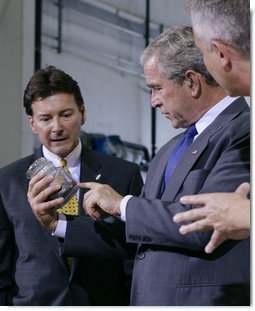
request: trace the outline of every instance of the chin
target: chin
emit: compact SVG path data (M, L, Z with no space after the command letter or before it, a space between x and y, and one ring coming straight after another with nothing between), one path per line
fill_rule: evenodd
M171 123L173 128L176 129L177 129L181 127L180 124L178 124L171 122L173 123Z

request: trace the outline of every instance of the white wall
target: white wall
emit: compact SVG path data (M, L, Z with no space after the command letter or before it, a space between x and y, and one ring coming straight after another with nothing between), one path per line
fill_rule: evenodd
M23 81L29 77L33 71L33 51L33 38L33 30L34 0L1 0L0 11L0 66L1 70L0 79L1 108L0 119L0 142L1 146L0 157L0 167L19 158L22 154L23 145L22 143L23 131L22 127L23 117L22 99L24 86Z

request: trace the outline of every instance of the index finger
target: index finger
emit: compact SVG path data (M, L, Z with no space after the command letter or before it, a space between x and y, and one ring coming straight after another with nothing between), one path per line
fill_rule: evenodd
M81 182L77 184L80 188L95 189L96 189L101 186L101 184L94 182L85 182L81 183Z
M206 215L204 208L195 208L188 211L180 212L174 215L173 220L173 221L177 223L185 221L193 221L198 220L202 218Z
M180 198L180 202L185 205L195 205L204 206L206 203L208 199L208 196L210 196L210 194L200 194L196 195L184 196Z
M45 173L39 173L37 174L33 177L31 179L29 183L29 190L31 190L38 182L42 181L43 184L47 185L47 183L51 182L53 178L53 176L46 175Z

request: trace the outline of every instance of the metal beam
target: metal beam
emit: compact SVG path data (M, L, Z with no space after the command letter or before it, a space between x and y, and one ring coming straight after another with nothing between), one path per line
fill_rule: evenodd
M41 68L41 49L42 25L42 0L36 0L35 9L35 58L34 69L35 71Z
M156 151L156 110L153 106L151 109L151 157L152 159L155 155ZM146 4L145 11L146 9L145 20L145 35L144 33L145 41L145 47L147 47L150 41L150 0L146 0Z
M60 53L62 52L62 11L63 5L62 0L58 0L56 4L58 11L58 32L56 40L57 38L57 52Z

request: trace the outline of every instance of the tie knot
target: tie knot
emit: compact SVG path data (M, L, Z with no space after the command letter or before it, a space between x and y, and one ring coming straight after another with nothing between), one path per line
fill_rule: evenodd
M197 131L195 124L192 124L187 130L186 134L184 135L192 137L196 136L198 132Z
M64 168L65 167L67 166L67 162L66 159L61 159L60 164L60 166Z

